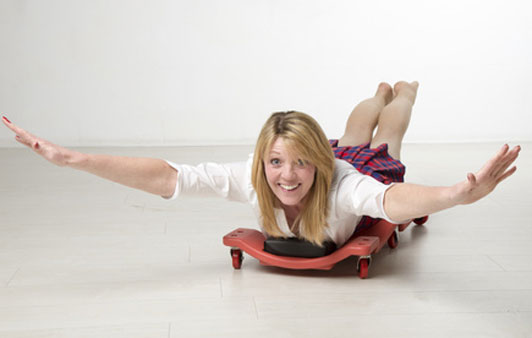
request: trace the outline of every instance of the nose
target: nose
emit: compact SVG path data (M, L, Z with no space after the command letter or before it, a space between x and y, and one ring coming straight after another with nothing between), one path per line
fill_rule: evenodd
M289 181L294 179L296 175L295 174L294 166L291 164L286 164L283 168L281 174L281 178L284 180Z

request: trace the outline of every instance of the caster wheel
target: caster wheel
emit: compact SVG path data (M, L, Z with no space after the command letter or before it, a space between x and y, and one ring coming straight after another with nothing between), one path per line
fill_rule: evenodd
M391 249L395 249L398 245L398 237L397 232L395 232L389 237L388 241L388 245Z
M240 269L242 264L243 259L243 255L241 250L237 249L231 249L232 264L234 269Z
M358 266L357 265L358 274L361 279L363 279L367 278L368 274L369 266L369 259L367 258L361 258L363 259L359 259Z
M428 220L428 216L423 216L425 217L422 217L414 219L414 223L418 225L423 225Z

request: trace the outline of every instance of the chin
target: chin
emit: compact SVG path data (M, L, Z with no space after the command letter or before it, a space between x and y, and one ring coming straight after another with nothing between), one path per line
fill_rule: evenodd
M283 205L290 206L295 206L299 205L302 201L304 199L300 198L296 199L292 198L286 199L288 198L279 198L279 196L277 196L277 198Z
M290 206L296 206L301 202L299 201L286 201L280 200L280 201L283 205Z

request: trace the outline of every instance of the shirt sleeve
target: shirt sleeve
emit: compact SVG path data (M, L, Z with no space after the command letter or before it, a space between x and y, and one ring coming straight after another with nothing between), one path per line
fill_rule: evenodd
M247 166L246 162L240 162L221 164L208 162L195 165L176 164L169 161L165 161L171 166L178 171L177 180L174 195L167 199L173 200L182 195L200 197L221 197L233 201L247 202L248 197L247 192L252 181L248 178Z
M336 197L342 209L350 213L360 216L369 216L373 218L380 218L392 223L397 223L389 218L384 209L384 197L386 190L390 188L394 183L386 185L376 180L370 176L364 175L354 170L353 172L343 177L339 183Z

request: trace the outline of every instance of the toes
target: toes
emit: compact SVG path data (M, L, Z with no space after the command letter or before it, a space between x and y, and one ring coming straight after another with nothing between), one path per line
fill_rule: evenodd
M405 81L400 81L394 84L394 97L398 97L396 96L401 93L401 95L409 98L414 101L416 97L419 84L417 81L412 81L414 82L409 83Z
M393 98L393 90L390 84L389 84L385 82L381 82L378 87L376 95L380 94L383 95L385 102L385 104L388 104Z
M391 85L386 82L383 82L379 83L378 89L381 90L381 89L384 90L390 90L392 89Z
M419 86L419 82L417 81L413 81L409 83L405 81L398 81L394 86L394 91L400 91L405 88L409 88L415 90L416 92Z
M391 85L385 82L381 82L378 86L377 93L381 92L386 94L388 92L392 91L392 89Z
M405 85L407 85L409 84L405 81L398 81L394 86L394 90L395 94L396 94L403 89Z

